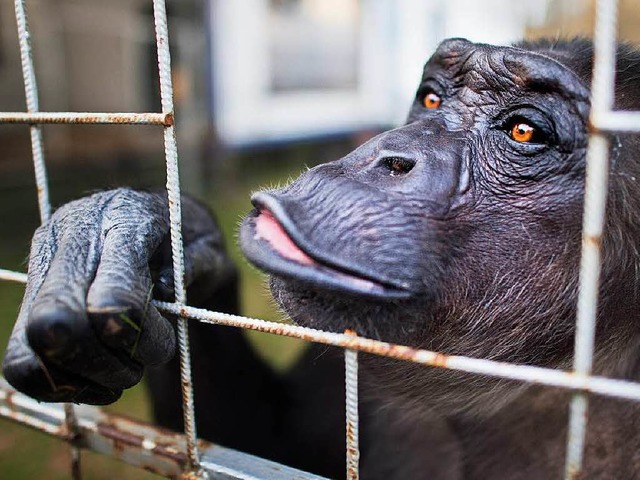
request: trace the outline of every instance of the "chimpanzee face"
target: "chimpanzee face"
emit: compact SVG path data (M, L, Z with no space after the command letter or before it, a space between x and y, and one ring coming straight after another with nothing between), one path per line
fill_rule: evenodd
M569 361L572 349L579 256L589 101L588 82L556 58L522 48L489 46L456 39L443 42L426 66L405 126L380 134L340 160L310 169L285 188L257 193L252 199L256 209L246 218L241 231L241 244L250 261L270 273L273 296L298 324L336 331L354 329L364 336L452 353L525 363L560 365Z
M572 289L578 250L589 91L574 73L554 59L518 48L475 45L462 39L445 41L426 65L406 125L379 135L340 160L312 168L286 188L258 193L252 198L256 208L242 225L242 247L251 261L271 274L274 298L301 324L339 331L352 327L364 334L415 345L434 345L429 333L448 327L448 322L473 322L479 319L451 319L453 312L479 313L470 309L493 308L515 299L539 315L551 315L549 297L556 298L558 289ZM459 353L471 353L455 346L460 338L437 345ZM484 347L487 354L500 342ZM511 328L518 329L518 320L512 318ZM505 318L501 330L509 330Z

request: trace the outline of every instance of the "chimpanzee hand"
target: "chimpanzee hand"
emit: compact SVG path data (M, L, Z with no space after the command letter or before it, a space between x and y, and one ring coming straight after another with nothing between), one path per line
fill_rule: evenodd
M67 204L56 211L51 220L35 232L31 248L26 292L3 362L3 372L11 384L24 393L43 401L106 404L117 400L124 389L140 382L144 366L162 363L171 359L175 351L174 327L150 303L154 296L166 299L172 296L173 275L169 239L169 221L166 194L141 192L120 189L96 194ZM206 284L213 289L217 277L223 276L230 267L218 228L206 208L185 197L183 205L186 275L186 284L201 291Z

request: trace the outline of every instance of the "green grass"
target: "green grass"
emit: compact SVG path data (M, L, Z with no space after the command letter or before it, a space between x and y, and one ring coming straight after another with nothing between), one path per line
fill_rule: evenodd
M275 305L269 294L264 275L248 264L241 254L236 241L237 226L242 217L252 208L249 201L251 191L261 187L282 184L302 171L305 162L311 164L317 162L317 158L309 153L317 151L307 145L286 150L286 159L281 158L282 152L262 153L262 158L252 159L247 155L227 160L227 164L221 168L224 178L203 198L216 213L227 242L230 253L240 267L242 280L243 313L248 316L278 321L284 318ZM69 458L67 446L39 432L34 431L0 418L0 477L15 480L45 478L53 480L69 478ZM31 171L0 175L0 267L25 271L30 236L39 222ZM113 170L54 168L50 173L53 205L59 205L90 191L122 185L130 185L143 188L156 187L164 183L162 164L113 173ZM303 350L305 344L293 339L255 332L245 332L259 353L276 369L285 370ZM83 452L82 459L84 479L135 479L158 478L153 475L128 466L115 460L88 452ZM0 353L4 350L19 308L24 289L23 285L0 281ZM126 391L119 401L106 408L146 421L151 420L147 394L142 384ZM338 156L330 150L325 155Z

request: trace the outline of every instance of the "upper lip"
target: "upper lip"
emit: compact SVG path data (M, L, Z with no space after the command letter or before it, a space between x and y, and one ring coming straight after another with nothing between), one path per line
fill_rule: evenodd
M280 202L270 194L264 192L260 192L253 195L251 199L252 203L256 208L258 214L263 211L269 212L299 249L327 270L370 282L379 287L380 292L367 292L375 296L405 298L410 295L408 288L395 281L384 278L374 273L364 272L359 268L336 262L335 258L324 252L320 251L302 237ZM301 277L300 273L314 269L291 260L283 259L289 272L281 271L284 265L270 265L267 259L251 258L262 267L275 273L285 274L290 273L298 273L296 277ZM329 275L325 272L317 271L316 274L322 284L322 277ZM338 278L334 278L332 283L340 283Z

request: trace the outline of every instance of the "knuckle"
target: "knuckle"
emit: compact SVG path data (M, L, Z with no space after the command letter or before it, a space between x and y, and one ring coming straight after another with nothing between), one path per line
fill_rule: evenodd
M137 310L129 307L104 307L100 308L91 308L88 310L91 322L98 337L110 347L133 348L137 341L142 330L143 321Z

